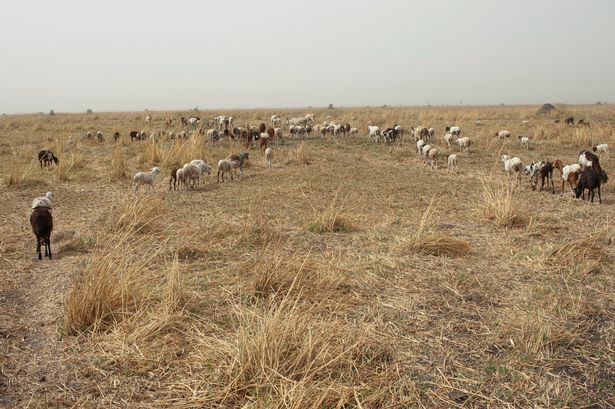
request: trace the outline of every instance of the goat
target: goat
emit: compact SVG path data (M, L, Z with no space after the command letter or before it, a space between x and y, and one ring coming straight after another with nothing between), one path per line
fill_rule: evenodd
M156 175L161 172L158 167L154 167L150 172L139 172L133 176L133 183L134 193L137 194L141 185L148 185L148 190L153 188L154 192L156 191L154 184Z
M229 156L229 160L237 163L237 165L232 167L235 168L239 168L240 172L240 177L243 178L243 169L244 161L249 159L249 155L247 151L237 155L233 155Z
M447 173L455 171L457 172L455 173L459 173L458 168L458 164L457 162L458 158L456 154L449 154L447 158Z
M582 197L585 201L585 190L588 189L588 200L591 195L591 202L594 203L595 191L596 187L598 191L599 203L601 203L601 191L600 186L608 181L608 175L603 171L593 167L589 168L582 171L580 177L579 182L575 190L576 198Z
M592 149L595 154L600 153L605 153L605 155L607 158L609 157L608 144L600 144L598 145L593 147Z
M265 151L265 156L267 163L268 168L272 168L273 155L273 151L272 148L267 148Z
M32 210L30 217L30 222L37 241L37 255L39 260L42 260L41 249L41 242L44 246L45 256L52 260L52 254L50 244L50 238L53 227L53 218L49 209L42 207L37 207Z
M584 170L587 167L592 167L599 171L603 171L600 165L598 156L591 152L584 150L579 153L579 163Z
M52 151L45 149L42 150L38 152L38 159L42 170L44 164L45 167L49 166L52 162L56 165L58 165L59 159L54 155Z
M564 166L562 172L562 176L560 196L563 195L563 192L566 181L569 183L573 197L575 196L575 190L574 190L577 186L581 170L581 165L577 164L568 165Z

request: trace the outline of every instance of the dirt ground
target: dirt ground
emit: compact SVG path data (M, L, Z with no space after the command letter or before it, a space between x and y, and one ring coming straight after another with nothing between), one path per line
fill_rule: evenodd
M615 407L615 301L614 280L615 196L610 181L602 188L602 204L573 199L568 188L560 195L560 173L555 171L555 192L532 190L525 174L518 189L505 177L499 157L503 153L519 156L524 162L560 158L565 164L576 163L579 151L603 142L615 147L615 110L614 106L559 107L564 112L537 117L538 107L383 108L229 111L237 125L267 123L272 114L291 117L313 111L317 121L347 122L360 130L360 136L289 138L274 145L273 169L268 169L261 151L251 148L243 178L216 184L216 161L245 149L237 141L208 142L202 134L176 143L165 138L131 143L127 135L130 130L181 130L163 125L166 117L192 114L151 112L152 124L144 124L145 113L112 113L0 116L0 407L242 407L246 408L505 407ZM408 130L403 145L371 144L366 124L434 127L441 160L435 170L417 158L415 144ZM35 239L28 220L32 198L54 191L53 260L35 260ZM167 190L170 169L193 159L203 159L215 168L199 188L183 192ZM155 192L132 195L131 175L160 166ZM467 154L443 143L444 127L454 124L474 142ZM61 164L41 169L35 155L42 147L55 151ZM591 121L591 127L572 127L553 122L570 114ZM459 173L447 173L445 156L452 151L459 156ZM602 168L611 176L615 159L601 155ZM501 142L492 135L501 128L511 131L512 138ZM103 131L104 143L85 136L86 131ZM530 137L530 151L521 148L518 134ZM219 113L199 112L200 118L212 118ZM116 130L123 135L116 143L111 136Z

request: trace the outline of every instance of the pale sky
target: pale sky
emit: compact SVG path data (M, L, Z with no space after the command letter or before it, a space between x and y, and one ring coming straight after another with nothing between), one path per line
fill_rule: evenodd
M64 112L144 110L185 109L197 106L202 109L270 107L393 105L460 104L515 104L553 102L580 103L615 102L615 1L611 0L419 0L315 0L307 1L285 0L121 0L0 0L0 113L49 111Z

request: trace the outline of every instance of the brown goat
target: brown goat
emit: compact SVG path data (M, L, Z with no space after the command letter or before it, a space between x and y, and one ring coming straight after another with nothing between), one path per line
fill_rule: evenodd
M169 182L169 190L171 190L171 183L172 181L173 189L174 190L176 190L177 176L177 174L178 168L173 168L171 171Z
M50 244L50 238L53 227L53 219L51 213L46 207L37 207L32 210L30 217L30 221L32 228L37 240L37 251L38 259L42 260L41 249L41 244L43 244L45 249L45 256L52 260L52 254Z

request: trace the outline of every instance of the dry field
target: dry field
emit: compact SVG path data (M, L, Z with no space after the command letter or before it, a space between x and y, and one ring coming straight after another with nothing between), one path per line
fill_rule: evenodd
M252 149L243 180L217 184L211 175L198 191L168 192L169 168L200 157L212 164L242 148L226 140L210 146L203 137L173 144L167 141L129 142L127 132L144 128L144 113L0 116L0 407L113 407L284 408L615 407L615 194L610 181L603 190L603 204L590 204L558 193L532 191L525 176L519 189L510 190L498 159L501 152L520 156L524 162L549 158L575 163L579 150L604 142L615 148L615 106L562 107L576 117L591 120L590 129L552 123L557 116L535 117L538 107L374 108L282 111L262 110L223 112L236 118L236 124L256 124L276 113L290 116L313 111L319 123L327 116L361 129L359 138L288 140L274 148L274 167L268 170L262 154ZM433 126L438 130L436 145L446 152L442 139L445 125L456 124L476 142L468 154L460 154L460 174L447 174L444 159L436 171L417 160L413 141L401 146L372 145L364 132L368 123ZM50 190L55 192L53 260L35 261L35 240L28 221L30 200ZM154 166L162 168L156 194L133 196L129 186L133 173ZM59 166L41 170L35 156L40 148L51 148L60 158ZM514 136L502 144L491 135L497 130L510 129ZM161 129L168 113L154 113L150 129ZM86 131L104 131L105 143L82 138ZM532 150L523 152L516 137L521 133L531 138ZM603 168L615 179L615 158L602 160ZM116 129L124 135L118 143L110 137ZM68 138L78 139L76 146L67 145ZM200 112L202 119L217 113Z

